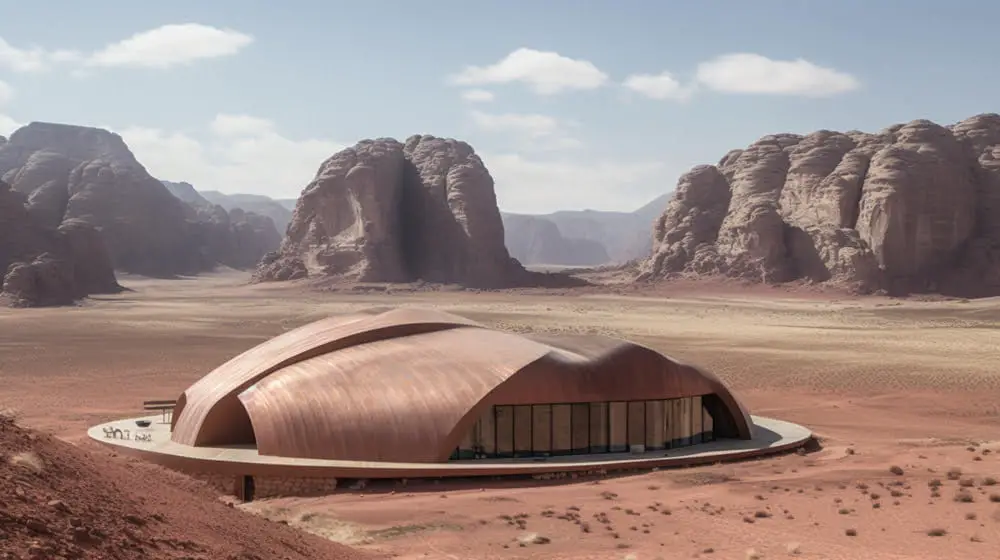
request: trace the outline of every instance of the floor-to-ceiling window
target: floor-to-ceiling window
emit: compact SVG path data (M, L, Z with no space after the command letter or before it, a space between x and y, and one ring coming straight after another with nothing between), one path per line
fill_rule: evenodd
M514 453L514 406L495 406L496 418L496 457L513 457Z
M557 455L567 455L572 453L572 405L568 404L554 404L552 407L552 454Z
M627 451L627 402L611 402L609 405L609 453L622 452Z
M544 404L540 405L498 405L486 409L452 455L451 459L503 458L628 452L635 445L650 451L682 447L715 440L714 421L701 396L687 398L660 400Z
M533 428L532 441L532 451L534 455L541 456L547 456L551 454L552 450L552 405L544 404L546 405L534 405L532 408L533 419L532 424Z
M609 404L605 402L589 403L589 425L590 453L605 453L609 451L609 421L608 417L609 413Z

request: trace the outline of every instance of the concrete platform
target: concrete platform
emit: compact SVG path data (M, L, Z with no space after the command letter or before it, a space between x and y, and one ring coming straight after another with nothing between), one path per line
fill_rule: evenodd
M159 415L119 420L95 426L88 430L88 436L94 440L117 450L177 470L209 474L315 478L420 478L525 475L564 472L603 470L607 471L678 467L738 460L779 453L803 446L811 437L811 431L801 426L780 420L752 416L754 437L750 440L722 440L671 450L650 451L642 454L620 453L551 457L544 460L532 458L465 460L442 463L399 463L303 459L258 455L256 448L248 446L192 447L174 443L170 438L170 426ZM132 439L107 438L104 433L105 428L127 430ZM148 429L138 428L136 420L149 420L151 424ZM135 440L136 434L148 434L149 441Z

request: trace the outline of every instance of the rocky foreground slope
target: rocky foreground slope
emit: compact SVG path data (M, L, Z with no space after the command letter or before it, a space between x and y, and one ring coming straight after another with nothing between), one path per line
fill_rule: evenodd
M680 179L674 196L654 228L654 254L641 265L640 281L682 275L724 275L775 283L802 279L818 282L837 282L865 292L884 290L890 293L933 292L970 297L1000 294L1000 114L982 114L947 127L925 120L896 125L874 134L822 130L805 136L786 134L765 136L745 149L730 152L716 165L697 166Z
M176 198L137 161L120 136L102 129L58 124L35 122L19 129L0 148L0 177L25 197L28 211L37 222L48 228L57 228L66 221L76 220L100 229L114 267L122 271L153 276L168 276L201 272L226 261L226 255L216 253L218 237L228 229L191 213L191 208Z
M352 281L405 283L420 280L435 283L459 284L477 288L499 288L529 284L541 278L524 270L520 263L510 257L504 243L504 232L496 200L492 177L471 146L463 142L429 136L412 136L403 143L393 139L365 140L332 156L323 163L314 180L302 191L280 250L263 258L254 277L261 282L302 278L332 278Z
M374 557L227 506L205 484L137 460L112 459L105 451L86 452L83 448L22 428L0 411L0 558L48 560L77 558L173 560L190 559L235 560L307 559L354 560Z

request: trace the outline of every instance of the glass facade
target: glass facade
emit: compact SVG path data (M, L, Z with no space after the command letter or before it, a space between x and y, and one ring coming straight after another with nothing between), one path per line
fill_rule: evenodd
M626 452L636 445L648 450L661 450L686 446L714 440L714 420L703 404L703 397L660 400L545 404L541 405L499 405L489 408L475 424L452 455L452 459L532 457Z

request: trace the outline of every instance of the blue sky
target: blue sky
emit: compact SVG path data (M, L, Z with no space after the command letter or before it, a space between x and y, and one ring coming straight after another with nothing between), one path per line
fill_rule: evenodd
M177 0L167 3L93 0L37 3L0 0L0 135L33 120L104 126L121 133L141 161L158 178L190 181L199 188L295 197L327 155L362 138L425 133L466 139L480 152L496 179L500 207L510 211L534 212L586 208L629 210L673 188L678 176L694 164L716 162L724 153L772 132L808 132L819 128L877 130L894 123L925 117L943 124L997 109L1000 78L995 42L1000 3L971 1L879 0L642 1L554 0L317 1Z

